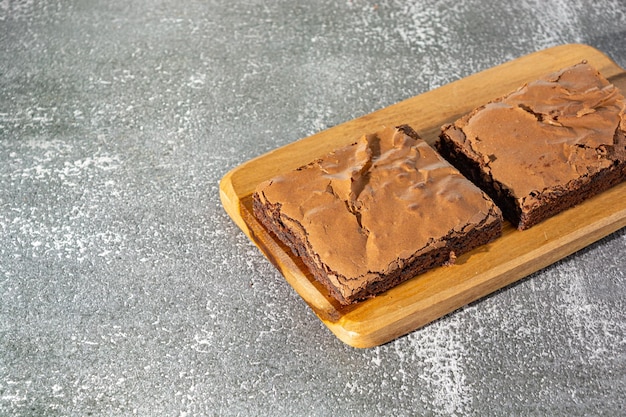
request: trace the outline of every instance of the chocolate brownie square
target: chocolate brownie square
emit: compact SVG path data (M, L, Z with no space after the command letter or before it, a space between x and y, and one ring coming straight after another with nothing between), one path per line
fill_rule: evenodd
M465 175L490 195L503 212L505 218L520 230L526 229L623 181L626 176L626 107L624 98L617 88L585 61L546 76L523 86L511 93L476 109L453 123L443 126L440 137L434 147Z
M501 212L487 195L469 181L439 155L409 127L405 125L363 136L354 143L330 153L304 166L259 184L253 195L253 212L260 222L301 258L315 279L322 283L333 297L343 304L348 304L374 296L431 268L453 262L456 256L492 240L501 234L502 222Z

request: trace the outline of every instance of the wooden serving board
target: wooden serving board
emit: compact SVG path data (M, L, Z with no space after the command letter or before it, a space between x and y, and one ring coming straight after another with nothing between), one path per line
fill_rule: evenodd
M502 236L491 243L459 257L455 265L437 268L412 279L372 299L349 306L342 306L328 296L326 290L312 278L303 264L281 243L261 226L252 215L251 195L257 184L278 174L297 168L334 149L348 144L364 134L379 130L383 126L409 124L430 144L435 141L443 124L454 120L474 108L515 89L522 84L559 69L586 60L626 93L626 72L601 52L587 45L571 44L547 49L516 59L302 139L244 163L226 174L220 182L220 194L224 208L234 221L282 273L286 279L322 321L340 340L354 347L370 347L382 344L415 330L428 323L510 284L578 250L626 225L626 182L525 231L518 231L506 222Z

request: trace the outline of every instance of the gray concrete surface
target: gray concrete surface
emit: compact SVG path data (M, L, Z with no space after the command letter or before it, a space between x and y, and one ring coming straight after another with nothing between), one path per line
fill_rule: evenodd
M343 344L330 333L226 215L219 202L218 181L228 170L255 156L305 136L522 55L562 43L587 42L626 67L626 4L622 1L519 0L498 2L485 0L423 1L185 1L1 0L0 5L0 416L264 416L625 415L626 389L626 230L620 231L498 293L379 348L358 351Z

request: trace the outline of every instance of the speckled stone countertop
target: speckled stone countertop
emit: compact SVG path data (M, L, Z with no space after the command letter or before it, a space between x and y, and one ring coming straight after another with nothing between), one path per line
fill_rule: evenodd
M218 182L227 171L253 157L316 132L533 51L572 42L590 43L626 68L626 4L622 1L503 1L469 0L405 2L395 1L188 1L0 0L0 416L246 416L625 415L626 400L626 229L615 233L512 286L384 346L363 350L351 348L336 339L224 212L219 201Z

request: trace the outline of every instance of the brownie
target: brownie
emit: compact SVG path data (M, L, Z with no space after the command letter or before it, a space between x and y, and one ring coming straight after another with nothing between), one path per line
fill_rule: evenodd
M502 233L502 213L489 197L440 156L409 127L404 125L396 128L386 128L377 133L365 135L352 144L334 151L304 166L259 184L253 195L253 212L260 222L290 248L310 270L311 275L328 289L330 295L345 305L374 296L433 267L453 262L456 256L492 240Z
M520 230L526 229L623 181L626 176L626 122L624 98L617 88L585 61L529 83L511 93L476 109L451 124L445 125L435 146L440 153L476 184L489 194L502 210L504 217Z

